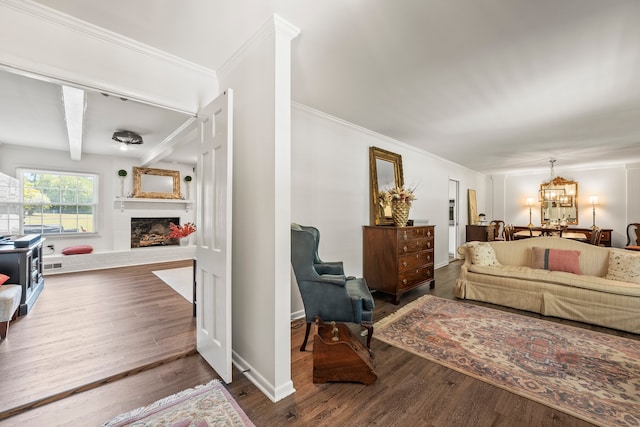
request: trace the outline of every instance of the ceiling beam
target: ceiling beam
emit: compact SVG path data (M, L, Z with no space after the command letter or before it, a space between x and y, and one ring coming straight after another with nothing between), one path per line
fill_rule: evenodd
M82 145L83 141L84 118L86 103L86 94L84 90L62 85L62 92L65 114L65 120L68 134L70 154L71 160L81 160Z

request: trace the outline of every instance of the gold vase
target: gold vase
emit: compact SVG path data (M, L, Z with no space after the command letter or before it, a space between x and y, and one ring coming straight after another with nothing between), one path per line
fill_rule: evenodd
M408 221L410 208L409 204L403 201L397 201L393 200L391 206L392 216L394 223L398 227L405 227Z

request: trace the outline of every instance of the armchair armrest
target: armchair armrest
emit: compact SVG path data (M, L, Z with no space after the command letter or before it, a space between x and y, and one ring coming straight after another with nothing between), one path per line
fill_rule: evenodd
M319 282L331 284L335 285L339 285L344 287L346 283L346 277L343 275L324 274L319 276Z
M340 275L344 274L343 262L337 261L339 262L329 262L315 263L314 266L319 275L329 274Z

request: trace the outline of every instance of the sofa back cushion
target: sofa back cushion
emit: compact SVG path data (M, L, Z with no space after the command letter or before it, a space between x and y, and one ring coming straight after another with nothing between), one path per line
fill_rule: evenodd
M557 237L532 237L534 238L521 239L513 241L498 241L490 242L496 253L498 261L503 265L510 265L531 267L532 263L532 246L553 249L576 250L580 251L579 264L582 274L603 277L607 274L610 248L602 247L576 241L569 239Z
M467 244L469 249L471 257L472 264L482 266L499 266L501 265L497 259L495 251L489 243L485 242L471 242Z
M640 284L640 253L610 250L609 255L609 265L606 277L608 279Z
M543 269L553 271L562 271L582 275L579 264L580 251L576 250L550 249L533 246L532 249L532 263L531 267L535 269Z

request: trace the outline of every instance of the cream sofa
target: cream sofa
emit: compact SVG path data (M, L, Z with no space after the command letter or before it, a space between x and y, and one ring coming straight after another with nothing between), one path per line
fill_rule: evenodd
M537 237L513 241L500 241L483 243L470 242L457 248L464 262L454 288L454 297L481 301L556 317L584 322L640 334L640 253L613 248L606 248L557 237ZM542 248L579 251L578 260L582 275L561 271L553 271L532 267L534 260L534 247ZM483 245L485 252L492 249L499 265L492 265L478 258L478 245ZM473 264L472 258L478 262Z

